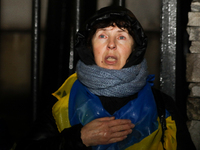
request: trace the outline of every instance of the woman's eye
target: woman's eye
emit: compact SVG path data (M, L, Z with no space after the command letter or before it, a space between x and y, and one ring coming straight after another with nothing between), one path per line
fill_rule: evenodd
M101 35L98 37L102 38L105 38L105 35Z
M122 40L126 38L124 36L120 36L120 37L118 38Z

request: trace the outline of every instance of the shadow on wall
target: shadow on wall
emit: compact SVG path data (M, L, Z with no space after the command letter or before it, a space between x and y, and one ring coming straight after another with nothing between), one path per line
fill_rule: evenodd
M31 109L30 88L30 42L31 40L30 33L18 32L1 32L0 41L1 39L0 52L0 113L1 125L0 132L0 150L4 150L2 146L8 147L8 145L12 144L12 140L17 141L27 130L30 125L31 121ZM3 142L8 136L7 143Z

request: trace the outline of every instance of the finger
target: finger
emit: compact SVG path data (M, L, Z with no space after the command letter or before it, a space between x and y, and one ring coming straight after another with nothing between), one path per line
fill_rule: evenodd
M128 124L118 125L110 127L111 132L115 133L116 132L124 131L125 130L129 130L135 127L135 125L131 123Z
M110 139L107 144L115 143L118 142L122 141L128 137L126 136L122 136L124 137L112 138Z
M102 117L104 118L99 118L96 120L103 121L110 121L115 119L115 117Z
M118 131L120 132L115 132L111 134L110 138L118 138L127 136L127 135L132 133L132 129L126 129L128 130Z
M109 127L121 125L126 124L130 124L131 122L131 120L127 119L118 119L114 120L111 120L108 124Z

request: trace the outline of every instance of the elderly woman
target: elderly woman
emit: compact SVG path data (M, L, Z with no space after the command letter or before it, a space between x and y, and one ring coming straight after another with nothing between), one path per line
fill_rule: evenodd
M69 77L61 87L53 94L58 100L53 106L46 110L42 116L36 121L26 138L16 147L21 150L25 149L29 150L33 149L42 150L46 149L51 150L77 149L112 150L136 149L139 150L174 150L195 149L186 126L176 108L172 99L168 96L153 88L154 75L148 75L147 66L144 56L147 44L147 39L141 26L137 19L128 9L121 7L107 7L99 10L94 16L90 18L77 34L76 45L76 49L80 57L77 67L76 73Z

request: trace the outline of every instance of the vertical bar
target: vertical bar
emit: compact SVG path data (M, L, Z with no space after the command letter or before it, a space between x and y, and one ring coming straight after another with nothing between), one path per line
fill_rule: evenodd
M1 0L0 1L0 33L1 31L1 8L2 8L1 4Z
M72 1L60 0L48 0L48 8L46 25L45 34L45 45L43 54L44 54L43 58L42 75L41 92L40 109L48 103L50 103L51 95L51 93L55 92L65 80L67 78L69 70L68 71L69 59L69 55L70 47L69 49L70 37L70 23L72 22L70 17L71 13Z
M39 58L40 48L40 13L41 1L39 0L32 0L32 47L31 51L32 65L32 73L31 88L33 109L33 121L36 119L37 115L39 92L39 62L40 56Z
M176 63L176 77L177 75L176 82L176 102L177 106L182 114L185 118L186 121L187 119L187 107L186 109L187 104L187 100L189 92L189 87L188 89L189 84L186 80L186 54L189 52L190 42L188 39L188 34L186 28L187 28L188 20L188 13L191 9L191 4L192 0L182 1L184 0L177 0L177 44Z
M80 0L76 0L76 19L75 23L76 21L75 25L76 24L75 28L76 26L75 31L76 32L79 30L80 26L80 21L81 9L81 5L82 7L81 2Z
M70 47L69 64L69 75L70 75L75 72L75 68L77 61L77 54L75 50L74 49L74 45L75 35L78 30L79 30L80 26L80 25L83 21L83 20L85 13L84 9L85 3L85 1L81 0L74 0L72 4L74 9L71 11L73 12L71 17L72 23L70 29L71 29L70 36L71 34L70 39Z
M161 62L160 85L161 90L175 99L176 75L176 30L177 10L177 0L162 0L162 4L161 27Z
M70 46L69 63L69 75L70 75L75 72L75 67L78 60L78 55L74 48L74 44L75 36L76 33L79 29L81 25L82 24L91 16L93 15L96 10L97 6L97 4L96 0L75 0L71 1L72 5L71 20L70 35ZM89 4L91 5L88 5Z
M118 0L119 6L125 6L125 0Z
M112 5L121 6L125 7L125 0L114 0Z

